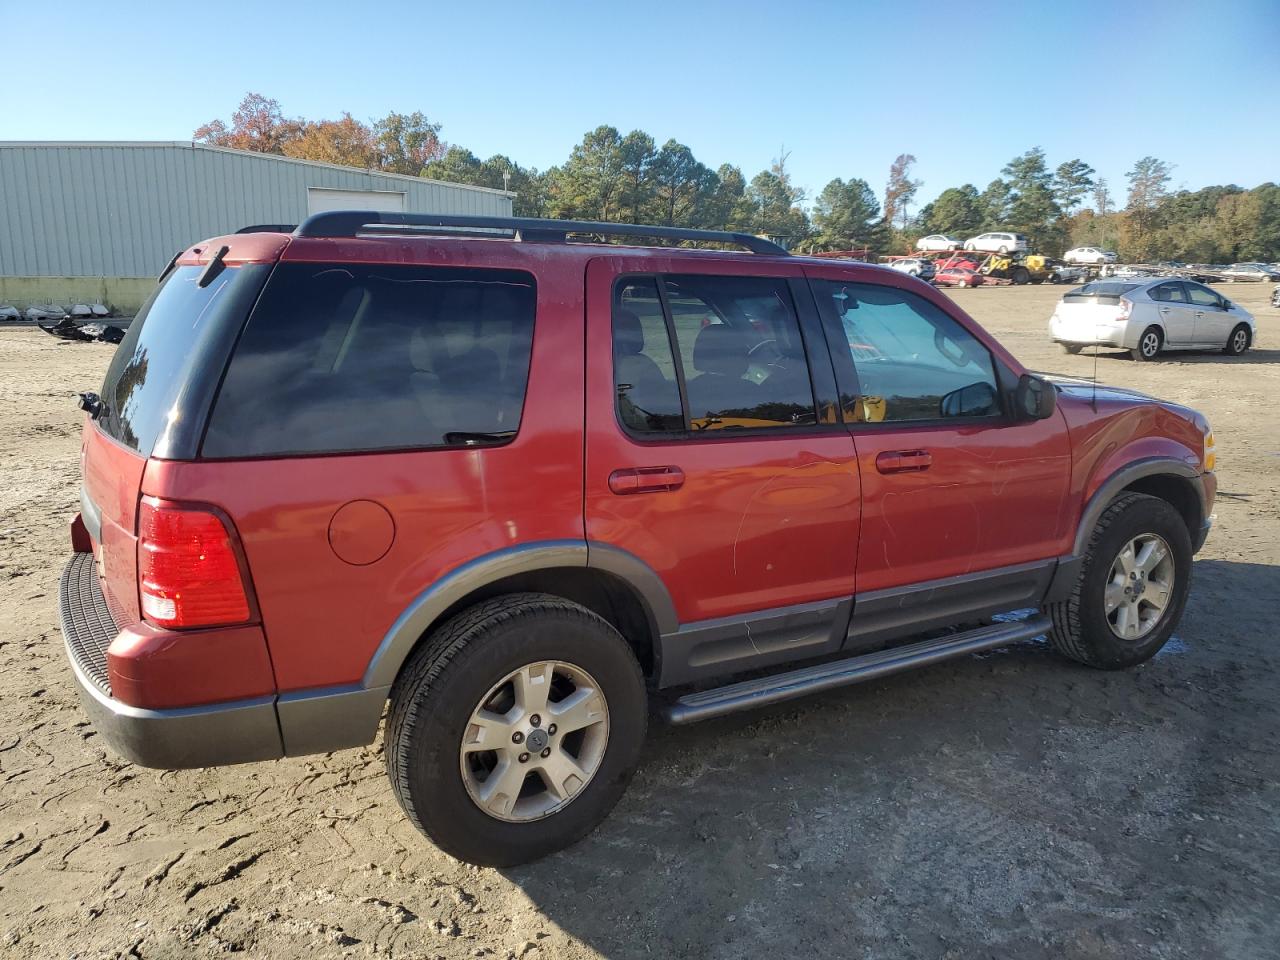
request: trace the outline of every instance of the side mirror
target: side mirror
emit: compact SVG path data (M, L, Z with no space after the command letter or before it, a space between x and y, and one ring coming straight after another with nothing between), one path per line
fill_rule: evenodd
M1221 309L1225 311L1229 311L1232 307L1232 303L1224 298L1221 302Z
M1057 390L1053 385L1041 378L1030 374L1023 374L1019 380L1014 395L1015 416L1022 420L1037 420L1049 418L1056 409Z
M998 409L997 393L992 385L984 381L980 381L962 387L943 396L940 402L940 414L947 418L981 416L989 415Z

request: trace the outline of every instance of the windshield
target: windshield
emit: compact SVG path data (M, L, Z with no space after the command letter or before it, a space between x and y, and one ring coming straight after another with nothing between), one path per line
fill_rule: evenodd
M1120 296L1140 286L1138 283L1128 283L1112 281L1099 281L1086 284L1078 290L1072 292L1072 296Z
M194 368L210 356L205 348L220 326L229 322L238 328L270 269L268 264L224 268L202 287L199 282L204 266L182 266L168 273L132 321L109 366L100 394L105 408L98 425L106 434L133 449L149 456L167 422L176 397Z

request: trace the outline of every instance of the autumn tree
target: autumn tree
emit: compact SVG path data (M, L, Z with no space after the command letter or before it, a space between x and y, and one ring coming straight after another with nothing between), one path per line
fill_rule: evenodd
M283 154L285 145L301 136L304 125L303 121L285 118L278 101L252 92L246 94L232 115L230 125L218 118L203 125L193 133L193 140L216 146L274 154Z
M911 170L917 159L911 154L900 154L891 165L884 200L884 221L890 225L897 219L901 221L901 225L904 230L908 222L908 207L923 182L910 178Z
M281 152L289 157L375 170L379 165L379 157L370 128L352 117L349 113L345 113L337 121L325 120L302 123L300 134L284 143Z
M420 110L409 114L391 113L372 124L372 136L378 155L378 166L388 172L419 176L427 165L444 155L446 147L440 138L441 124L432 122Z

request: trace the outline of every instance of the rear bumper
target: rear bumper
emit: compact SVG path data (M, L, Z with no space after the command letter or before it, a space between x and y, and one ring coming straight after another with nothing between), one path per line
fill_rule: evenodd
M97 731L116 754L142 766L166 769L182 769L252 762L360 746L374 741L389 689L350 687L297 692L278 697L275 693L208 704L157 709L126 704L113 694L108 669L108 650L119 636L132 642L134 634L118 630L103 597L91 554L75 553L65 569L60 584L61 630L83 708Z

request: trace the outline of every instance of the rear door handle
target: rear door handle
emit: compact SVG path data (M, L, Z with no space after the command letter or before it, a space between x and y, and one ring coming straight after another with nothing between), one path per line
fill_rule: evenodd
M888 451L880 453L876 459L876 466L878 471L883 474L906 472L915 472L927 470L931 466L932 460L931 454L924 450L907 450L903 451Z
M671 492L678 489L683 485L685 478L683 471L677 466L653 466L614 470L611 474L608 481L610 489L614 494L623 495L641 493Z

